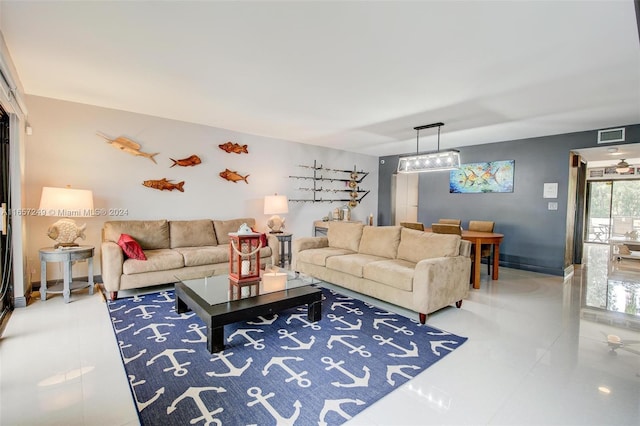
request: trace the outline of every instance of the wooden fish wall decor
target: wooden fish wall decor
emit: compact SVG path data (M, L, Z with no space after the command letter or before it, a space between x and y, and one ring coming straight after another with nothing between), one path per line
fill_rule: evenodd
M201 159L196 155L190 155L192 156L186 158L177 160L171 158L169 159L173 161L173 163L170 167L170 168L176 166L176 165L184 167L190 166L194 166L200 164L201 164Z
M224 144L222 144L218 145L220 149L221 149L228 153L237 153L235 154L247 153L248 155L248 145L240 145L237 143L233 143L229 141Z
M176 189L181 192L185 192L183 187L185 182L183 181L176 183L175 184L165 178L158 180L145 180L142 184L143 186L159 190L165 190L172 191Z
M125 137L121 136L115 139L111 139L104 135L99 133L97 135L103 138L110 144L114 147L120 150L128 153L135 156L141 156L149 159L157 164L154 158L158 153L151 154L140 151L141 145Z
M225 169L225 171L219 173L220 177L221 177L229 181L236 183L239 181L243 181L247 184L248 184L248 180L246 179L250 176L249 175L243 176L239 174L235 171L232 171L228 169Z

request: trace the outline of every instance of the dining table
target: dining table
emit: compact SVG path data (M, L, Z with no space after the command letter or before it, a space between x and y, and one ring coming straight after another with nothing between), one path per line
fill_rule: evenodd
M480 289L481 251L481 244L490 244L492 247L492 254L491 258L493 261L491 276L492 280L498 280L499 276L499 248L504 236L503 234L491 232L471 231L462 229L461 234L461 238L472 243L473 246L475 246L473 264L472 277L473 289ZM425 228L425 232L432 232L431 228Z

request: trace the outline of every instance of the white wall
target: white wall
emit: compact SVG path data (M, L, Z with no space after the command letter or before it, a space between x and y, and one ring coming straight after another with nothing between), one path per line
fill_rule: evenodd
M235 132L228 130L40 97L30 96L26 98L33 134L26 139L26 208L38 209L42 186L63 187L70 184L73 188L93 190L95 209L124 209L127 215L78 219L78 223L87 223L87 240L77 242L96 246L96 273L100 273L99 252L102 223L107 220L152 219L164 218L175 219L256 217L259 228L265 230L268 217L263 214L263 196L275 193L284 194L291 198L312 197L311 193L296 190L304 181L287 178L291 175L312 175L312 171L296 165L312 165L315 160L326 167L352 170L354 166L370 173L361 184L361 188L372 190L352 212L352 220L366 220L370 213L377 215L378 161L375 157ZM312 235L312 222L328 215L330 210L345 203L291 203L286 217L286 231L295 233L293 238ZM28 228L27 247L29 282L38 281L40 277L38 249L53 244L46 234L47 227L57 219L30 215L26 219ZM155 164L148 159L119 151L97 136L96 131L111 137L125 136L139 143L143 152L158 153ZM184 192L155 190L141 185L144 180L162 178L185 182ZM218 176L226 167L247 176L249 184L229 182ZM193 154L199 155L203 163L193 167L172 167L170 158L179 159L188 157ZM217 146L228 141L248 146L249 154L228 154ZM62 277L60 267L50 263L47 273L49 280ZM86 276L86 263L74 267L74 276ZM329 198L331 194L323 193L322 198Z

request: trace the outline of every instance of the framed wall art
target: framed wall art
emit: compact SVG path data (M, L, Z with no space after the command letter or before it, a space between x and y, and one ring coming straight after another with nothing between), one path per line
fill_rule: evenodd
M502 161L496 161L477 163L462 164L460 169L450 171L450 193L498 193L513 192L514 178L514 172L515 160L504 160Z

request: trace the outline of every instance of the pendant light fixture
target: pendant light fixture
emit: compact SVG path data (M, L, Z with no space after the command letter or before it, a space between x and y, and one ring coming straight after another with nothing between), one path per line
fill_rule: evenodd
M440 127L445 124L441 122L415 127L417 133L416 140L416 155L402 156L399 159L397 173L417 173L435 171L440 171L458 169L460 166L460 156L459 151L453 149L440 151L439 147L440 139ZM437 146L437 151L422 153L419 152L419 135L421 130L434 127L438 127Z

